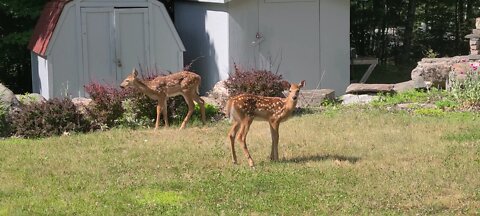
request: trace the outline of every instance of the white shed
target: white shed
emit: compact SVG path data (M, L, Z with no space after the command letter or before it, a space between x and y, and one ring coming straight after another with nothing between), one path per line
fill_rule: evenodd
M84 85L92 81L114 85L118 85L121 81L132 68L140 66L161 69L167 71L177 71L183 68L183 53L185 49L163 4L156 0L52 0L45 7L35 29L29 45L32 52L32 71L33 91L41 94L46 98L61 96L85 96Z
M278 70L288 80L294 82L306 80L308 89L316 89L321 80L320 88L331 88L340 93L344 93L350 80L350 43L349 39L350 21L350 0L183 0L175 3L175 24L182 40L185 44L187 50L184 59L186 63L198 57L203 57L194 64L196 69L203 77L203 91L208 90L216 81L226 79L234 62L247 67L267 68L271 66L273 71Z

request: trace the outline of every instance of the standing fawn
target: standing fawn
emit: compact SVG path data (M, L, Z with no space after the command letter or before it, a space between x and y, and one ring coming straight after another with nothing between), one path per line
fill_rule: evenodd
M278 160L278 151L279 129L280 123L287 120L293 112L296 106L299 93L301 88L305 86L305 80L298 84L291 84L288 97L287 98L273 97L266 97L249 94L241 94L233 97L228 100L226 108L227 116L229 116L233 124L228 134L228 138L230 139L232 158L234 165L237 161L234 144L236 139L241 143L244 153L248 160L250 167L254 166L253 160L248 150L246 143L246 137L250 126L254 119L269 121L272 143L270 159L273 160Z
M131 86L139 90L150 98L157 101L157 110L155 130L159 127L160 114L162 112L166 128L168 127L167 106L167 99L174 96L181 95L183 96L188 106L188 112L180 128L180 129L184 129L194 110L194 101L199 104L203 123L204 125L206 120L205 113L205 108L203 99L200 98L198 91L201 81L201 77L195 73L184 71L179 72L164 76L159 76L151 80L140 80L138 77L138 70L133 69L132 73L127 76L120 86L123 88Z

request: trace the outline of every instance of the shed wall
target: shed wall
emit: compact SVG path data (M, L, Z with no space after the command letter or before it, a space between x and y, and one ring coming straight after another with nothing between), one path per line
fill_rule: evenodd
M335 90L337 95L344 94L350 81L350 41L349 37L350 31L350 0L320 0L320 38L321 64L322 72L325 71L321 88L330 88Z
M183 68L183 50L179 49L179 45L174 36L172 31L165 31L166 29L170 29L170 25L168 24L166 19L170 19L165 9L160 7L154 4L151 8L152 25L150 26L150 30L152 35L150 39L150 44L152 44L152 48L149 50L152 54L152 60L151 58L152 65L149 67L158 67L163 70L176 72ZM164 13L161 13L163 9Z
M229 22L230 30L229 28L230 40L230 64L232 65L235 63L245 67L250 67L255 68L259 57L259 46L251 46L252 41L255 41L255 35L258 30L259 25L258 18L259 20L258 13L257 0L241 0L239 1L231 1L229 4L229 11L230 15Z
M186 65L192 62L192 60L197 59L193 64L193 70L202 76L202 83L201 92L205 92L211 89L216 82L228 78L229 68L229 17L226 4L187 2L179 1L175 7L175 23L180 36L186 47L186 51L184 59Z
M78 49L76 41L81 39L76 33L76 27L75 23L76 19L75 12L75 7L66 7L63 13L65 17L64 21L57 26L58 31L55 37L55 40L51 42L50 46L52 47L51 51L48 57L48 59L51 64L51 68L48 69L51 71L51 79L54 81L51 83L52 93L51 97L70 96L76 96L83 95L83 79L79 70L78 53Z
M120 8L127 7L127 9L133 7L132 11L139 7L146 8L145 26L150 26L145 30L147 47L150 48L151 52L145 52L148 57L149 61L142 66L150 68L155 68L174 72L183 69L183 54L184 48L168 15L165 9L161 3L147 0L77 0L71 2L64 7L63 11L54 31L44 58L32 53L32 81L34 91L40 93L47 98L66 96L76 97L79 96L85 96L84 85L89 83L94 76L98 71L88 71L88 67L84 65L85 50L83 50L82 23L81 8L92 8L101 9L118 7ZM127 25L123 25L123 33L129 29L131 34L121 37L126 38L135 34L133 30ZM105 64L111 64L115 67L114 59L107 58ZM106 46L115 50L118 45L109 42ZM94 59L102 59L97 56L88 56ZM124 79L114 76L113 79ZM138 61L135 57L135 67ZM115 86L116 83L109 82ZM92 18L94 23L96 18ZM123 34L119 30L118 34ZM132 49L126 49L127 52ZM130 56L127 60L131 60Z
M32 52L31 55L32 69L33 67L32 74L32 90L34 93L38 93L48 99L51 95L50 96L50 91L51 87L49 85L49 75L48 61L44 58Z

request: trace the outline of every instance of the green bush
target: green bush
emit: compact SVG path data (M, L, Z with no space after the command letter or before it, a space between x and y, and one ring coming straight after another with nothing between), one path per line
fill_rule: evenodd
M463 74L463 79L455 73L450 73L449 80L448 79L449 87L450 91L455 98L465 107L480 107L480 85L479 72L480 72L478 64L471 64L471 68Z
M71 132L85 132L90 130L90 126L89 122L85 120L84 116L77 111L71 100L67 98L63 99L54 98L43 103L34 103L24 106L23 108L12 113L12 124L15 134L15 135L28 138L46 137L56 135L60 135Z

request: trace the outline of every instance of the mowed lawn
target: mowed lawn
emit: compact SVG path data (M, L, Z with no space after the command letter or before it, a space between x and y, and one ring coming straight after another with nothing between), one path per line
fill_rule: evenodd
M370 214L379 215L426 214L435 215L480 214L480 120L472 114L454 114L447 116L427 117L354 109L346 109L305 115L293 118L281 125L279 151L281 162L269 162L270 136L267 122L255 122L250 131L247 142L256 164L256 169L250 169L241 149L237 144L238 165L232 165L229 147L226 136L229 126L227 121L204 127L194 127L181 131L176 129L142 130L115 129L110 131L35 140L11 139L0 141L0 215L142 215L146 214L167 215L347 215Z

